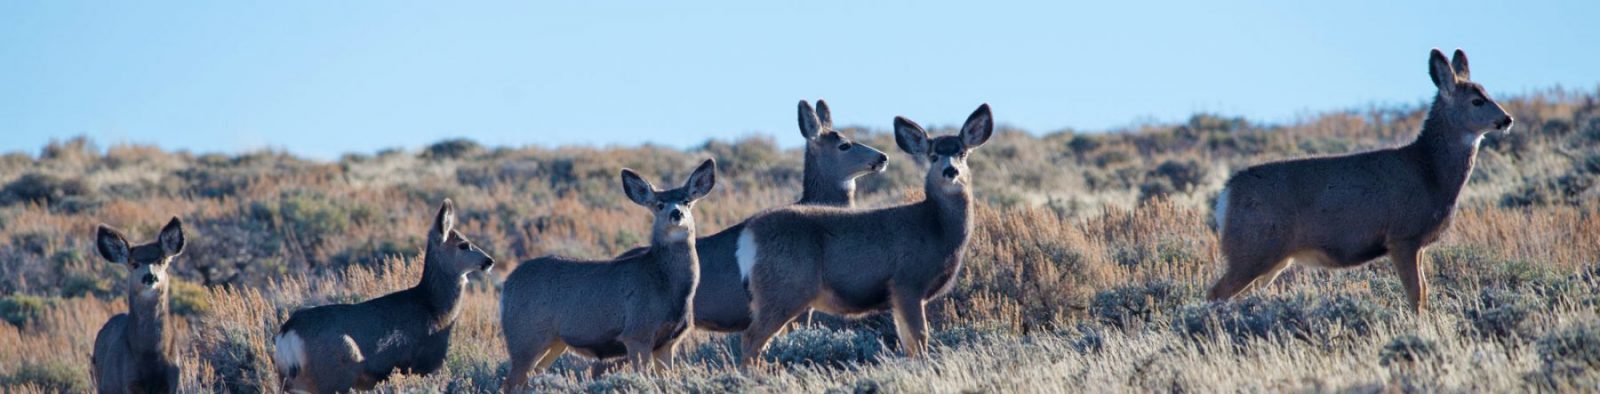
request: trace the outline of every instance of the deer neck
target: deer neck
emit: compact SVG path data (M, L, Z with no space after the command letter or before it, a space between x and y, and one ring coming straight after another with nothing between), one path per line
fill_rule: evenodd
M425 253L423 277L421 281L415 288L423 297L433 314L432 319L435 323L436 328L441 329L453 322L460 309L460 299L467 281L465 274L451 274L444 266L445 262L436 257L431 245Z
M170 310L168 306L169 295L168 288L164 285L155 295L141 296L138 291L131 292L128 297L129 307L129 323L126 327L130 348L136 353L168 355L172 347L172 339L166 323Z
M1479 135L1453 122L1450 117L1442 113L1442 106L1436 99L1415 142L1411 146L1416 152L1431 178L1433 188L1441 192L1440 200L1453 205L1465 183L1470 177L1478 150L1478 139ZM1476 138L1466 139L1463 135L1471 135Z
M971 214L973 207L970 185L965 186L961 191L954 193L949 193L939 190L938 186L928 183L925 187L925 199L923 204L933 211L933 216L937 217L943 237L952 243L954 249L959 250L964 246L972 230Z
M662 236L657 236L651 246L650 254L654 259L661 271L668 281L669 288L678 291L687 291L690 296L699 281L699 264L697 252L694 240L695 236L692 232L682 240L667 240Z
M817 205L851 207L853 203L856 183L854 178L848 178L842 181L823 176L814 161L807 159L803 175L802 195L797 204L804 205Z

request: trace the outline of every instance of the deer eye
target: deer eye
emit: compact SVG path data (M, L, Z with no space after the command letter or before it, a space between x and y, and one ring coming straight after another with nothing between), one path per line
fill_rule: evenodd
M850 150L853 146L853 144L849 143L844 143L840 145L839 145L838 149L841 151L846 151Z
M458 249L461 250L466 251L464 250L469 250L471 244L464 242L459 244L458 245Z
M1485 104L1485 100L1480 98L1476 98L1478 99L1473 99L1472 102L1471 102L1473 106L1482 106Z
M664 203L658 202L655 204L655 208L658 210L664 209L665 205Z

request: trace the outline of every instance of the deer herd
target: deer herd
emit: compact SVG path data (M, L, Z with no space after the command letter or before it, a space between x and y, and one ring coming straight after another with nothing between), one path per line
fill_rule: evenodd
M796 204L772 209L702 238L693 209L717 185L716 162L704 160L678 188L661 189L629 168L619 172L624 195L653 214L649 244L606 260L583 260L548 256L522 262L505 280L500 291L500 328L511 360L503 391L522 391L529 378L568 351L595 359L621 358L644 372L671 361L678 342L692 329L741 334L739 366L753 367L770 339L809 309L849 317L891 312L903 353L918 358L929 352L925 305L956 284L974 225L973 172L967 160L994 132L995 122L987 103L972 113L956 135L934 136L906 117L894 118L895 145L927 168L921 200L888 207L855 207L855 180L884 170L890 157L835 131L828 104L818 99L815 108L801 100L798 124L805 141L802 195ZM1427 307L1421 253L1449 227L1461 189L1470 176L1481 137L1492 131L1509 132L1513 119L1471 78L1467 58L1458 48L1450 59L1434 48L1427 64L1437 91L1417 139L1404 146L1354 154L1280 161L1243 168L1228 179L1216 200L1215 223L1226 268L1206 297L1219 302L1267 284L1293 263L1332 268L1362 266L1383 255L1391 258L1413 312ZM272 357L284 391L319 393L369 389L394 373L429 374L443 366L469 273L490 270L496 261L455 229L454 204L446 198L427 232L422 275L416 286L357 304L324 305L293 312L273 337ZM103 259L128 266L127 313L114 316L100 329L94 344L91 371L99 392L176 392L180 368L168 308L169 268L186 244L182 220L173 217L152 242L135 246L115 228L99 226L95 246Z

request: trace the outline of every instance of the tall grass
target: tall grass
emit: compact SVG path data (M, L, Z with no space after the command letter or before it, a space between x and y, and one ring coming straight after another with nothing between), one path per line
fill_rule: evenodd
M797 328L772 347L770 371L745 375L730 367L736 339L696 332L680 350L678 365L650 376L621 372L591 378L589 362L569 355L532 384L540 391L852 392L1061 391L1309 391L1358 390L1534 391L1597 388L1600 298L1600 119L1596 92L1550 91L1505 101L1520 124L1512 134L1488 136L1453 227L1428 253L1432 309L1417 317L1405 312L1401 287L1386 261L1347 271L1290 269L1277 283L1236 302L1209 305L1199 298L1219 267L1209 207L1224 178L1241 167L1277 159L1392 146L1410 141L1422 119L1421 107L1376 108L1330 113L1279 125L1202 113L1181 124L1145 126L1108 133L1002 131L972 162L979 205L976 230L957 289L930 306L937 345L927 360L902 359L886 318L846 322L823 319L823 327ZM713 231L798 197L800 155L763 139L716 141L685 151L661 148L503 148L452 139L418 152L385 151L320 163L273 150L235 155L196 155L131 144L101 149L81 138L48 145L39 153L0 156L0 330L0 391L83 391L91 386L87 363L95 333L109 317L126 309L121 288L126 269L100 260L92 246L93 225L106 222L147 241L171 215L184 218L191 245L175 264L174 308L182 337L183 386L190 391L277 392L269 349L276 327L295 309L335 302L355 302L408 287L420 278L419 254L432 210L443 197L455 198L463 231L507 265L472 281L445 370L432 376L401 376L381 386L392 391L491 391L501 383L506 358L496 317L498 281L517 261L549 253L594 257L611 256L646 241L648 217L626 202L615 181L617 168L632 167L680 181L695 158L714 157L724 164L716 191L696 208L700 228ZM881 206L917 198L921 178L910 161L896 155L889 171L861 181L862 206ZM894 147L889 134L851 129L862 141L887 151Z

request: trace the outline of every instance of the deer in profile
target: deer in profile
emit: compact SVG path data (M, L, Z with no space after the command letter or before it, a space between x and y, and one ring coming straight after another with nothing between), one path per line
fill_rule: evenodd
M740 235L737 257L752 294L752 321L742 338L741 365L748 367L755 362L771 337L807 308L849 317L891 309L903 350L911 357L919 357L927 350L926 302L949 291L961 271L963 254L973 228L971 174L967 165L968 154L989 139L994 128L990 107L985 103L969 116L958 135L930 139L923 127L901 116L895 119L896 144L905 152L930 164L925 179L923 200L903 205L871 210L815 206L791 206L763 213L749 220Z
M1509 131L1514 119L1490 97L1482 86L1471 81L1467 57L1459 48L1449 61L1438 48L1430 53L1429 72L1438 90L1417 139L1404 146L1348 155L1280 161L1246 168L1231 177L1216 201L1215 218L1227 270L1209 291L1209 300L1226 300L1243 291L1265 286L1292 263L1331 268L1357 267L1385 255L1391 259L1405 289L1407 301L1415 313L1426 308L1426 286L1421 258L1424 248L1437 241L1451 223L1460 191L1470 176L1481 138L1493 130Z
M886 169L888 157L877 149L854 141L834 130L830 110L825 101L818 99L815 111L810 104L803 100L798 103L798 125L805 140L802 194L796 205L854 206L856 178ZM739 223L695 241L702 275L694 298L695 328L717 332L737 332L747 327L750 321L749 296L736 257L737 241L745 223ZM637 248L621 255L626 256L644 252L649 248Z
M183 251L186 242L180 219L174 217L161 230L155 242L132 246L121 232L103 224L98 227L96 245L99 254L109 262L125 265L132 271L127 278L129 312L113 316L97 333L91 360L91 371L98 393L144 393L177 392L179 376L173 328L168 325L170 280L168 269L173 259Z
M370 389L396 371L423 374L433 373L442 366L449 347L451 332L458 314L468 274L474 271L490 271L495 260L454 229L456 218L452 201L445 199L428 231L423 260L424 267L421 281L413 287L360 303L325 305L297 311L283 324L276 337L274 358L285 392L327 393Z
M608 261L582 261L549 255L522 263L505 280L501 300L502 331L512 363L502 390L513 393L524 385L532 371L545 369L567 350L598 360L623 356L637 369L669 362L681 336L693 327L693 300L699 276L692 205L711 191L715 184L715 162L708 159L691 173L684 186L661 191L630 169L621 170L622 187L629 200L650 210L654 217L649 250Z

